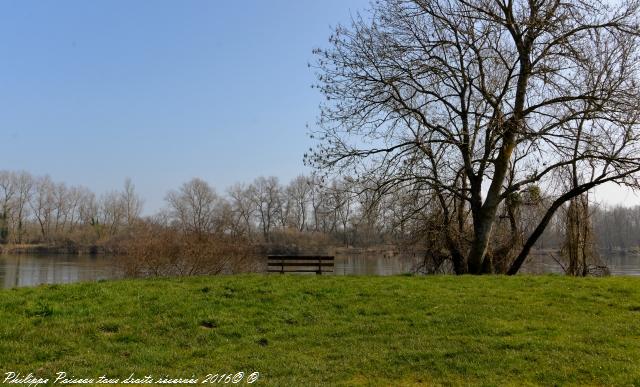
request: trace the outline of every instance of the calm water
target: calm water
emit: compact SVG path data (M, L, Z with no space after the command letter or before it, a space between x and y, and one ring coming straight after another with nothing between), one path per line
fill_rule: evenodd
M121 276L116 269L112 257L98 256L56 255L0 255L0 282L2 287L6 288L28 286L34 286L40 284L67 283L117 278ZM414 271L418 262L417 258L397 256L385 256L364 253L348 255L336 255L334 274L339 275L390 275L406 273ZM640 276L640 256L634 255L612 255L603 257L613 275L631 275ZM540 255L523 266L523 272L534 273L563 273L560 267L549 255Z
M631 254L601 254L601 259L609 269L612 275L623 275L640 276L640 256ZM537 254L532 256L529 260L523 267L523 271L536 274L553 273L563 274L563 270L560 266L552 257L547 254Z
M0 285L5 288L29 286L34 286L40 284L67 283L117 278L118 274L115 269L112 257L98 256L56 255L0 255Z

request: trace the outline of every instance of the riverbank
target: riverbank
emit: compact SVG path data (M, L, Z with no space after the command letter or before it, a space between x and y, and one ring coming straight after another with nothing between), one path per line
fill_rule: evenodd
M138 377L204 378L208 374L260 372L260 384L267 385L405 385L438 384L630 385L640 383L640 278L570 278L557 276L415 277L361 277L251 275L171 279L131 280L0 290L0 377L7 372L33 373L37 377L54 379L57 371L79 378L125 378L133 373Z
M69 242L65 244L16 244L0 245L0 254L8 254L19 255L23 254L38 255L60 255L64 254L69 255L94 255L105 254L108 252L106 246L96 245L81 245L73 242Z

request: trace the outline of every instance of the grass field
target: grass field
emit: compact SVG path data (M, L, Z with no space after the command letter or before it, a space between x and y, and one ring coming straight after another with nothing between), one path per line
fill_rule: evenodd
M96 379L103 375L121 382L129 376L159 378L197 378L201 382L209 374L245 372L242 386L251 372L261 373L254 385L298 386L307 385L589 385L640 385L640 279L626 278L577 279L556 276L478 277L359 277L253 275L172 279L134 280L0 290L0 381L5 380L9 371L54 380L57 372L66 372L68 377Z

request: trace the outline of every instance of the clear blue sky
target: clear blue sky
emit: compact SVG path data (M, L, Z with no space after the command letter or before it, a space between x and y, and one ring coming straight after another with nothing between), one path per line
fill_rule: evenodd
M302 164L302 155L310 145L305 124L314 125L321 96L311 86L315 77L306 64L313 60L312 48L326 45L333 25L348 22L351 15L368 7L368 0L290 0L216 1L176 0L0 1L0 169L28 171L36 175L48 174L55 180L88 187L98 194L121 187L126 176L132 178L145 202L145 214L161 208L167 191L196 176L209 181L220 193L235 182L249 182L258 176L276 175L284 182L298 174L308 172ZM639 196L609 185L596 191L596 199L614 204L640 204Z
M167 191L194 177L206 179L221 192L235 182L248 182L261 175L275 175L285 181L305 171L301 157L310 144L305 126L315 122L321 97L310 85L314 82L313 71L306 66L313 59L312 48L326 45L332 26L349 20L350 15L368 7L368 0L168 1L19 1L0 2L0 169L28 171L36 175L49 174L54 180L86 186L98 194L121 187L125 177L131 177L145 200L147 214L159 208Z

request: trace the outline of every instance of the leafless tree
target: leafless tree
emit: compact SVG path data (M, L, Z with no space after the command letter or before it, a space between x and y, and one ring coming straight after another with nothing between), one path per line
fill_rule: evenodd
M304 231L309 217L309 205L312 187L311 182L307 177L301 175L298 176L290 182L286 189L287 195L292 204L291 215L292 226L299 231Z
M34 192L29 203L33 214L39 226L42 239L48 242L51 240L51 225L55 209L55 198L54 196L55 184L49 176L36 179L34 186Z
M73 186L69 188L67 200L69 208L67 221L68 223L68 228L69 232L73 232L78 224L82 218L80 213L80 209L86 197L90 192L87 188L78 186Z
M291 222L291 218L295 204L287 190L285 186L279 186L279 194L277 200L277 206L278 210L276 211L278 218L278 226L281 230L285 230L289 228Z
M203 236L210 233L215 230L216 222L215 216L219 203L219 197L211 186L206 182L198 178L194 178L188 182L183 184L178 191L172 191L167 195L166 199L170 207L172 217L185 232L193 233L199 236Z
M509 196L538 185L550 200L530 234L502 267L506 273L515 275L559 207L568 200L609 181L636 187L640 163L639 103L638 73L640 69L638 2L634 0L607 2L588 0L388 0L375 3L370 17L356 17L350 27L338 27L327 50L317 50L318 87L326 97L315 136L320 142L306 160L320 170L355 175L375 192L385 194L407 186L427 194L441 213L445 239L456 273L479 273L499 271L488 253L497 242L494 233L501 209L508 205ZM572 165L581 177L577 185L567 189L559 182Z
M355 211L354 198L351 183L350 181L344 179L339 181L333 181L331 187L331 196L334 207L334 217L340 233L342 241L347 246L350 242L350 224Z
M235 234L240 235L251 236L253 232L253 220L256 209L252 196L251 189L243 184L236 184L227 191L230 202L231 210L233 215L232 217L235 230Z
M143 206L143 200L136 194L135 190L135 186L130 178L126 178L124 185L124 189L121 195L121 200L123 204L124 210L124 214L125 222L128 227L132 226L136 220L140 218Z
M123 225L125 218L125 209L119 192L115 191L111 191L101 195L98 205L98 215L99 223L105 228L107 233L112 236L117 234Z
M66 226L72 210L69 200L69 190L64 182L59 183L54 183L52 195L53 195L53 230L56 236L64 234Z
M311 229L315 232L327 232L327 223L326 219L329 196L324 186L324 183L322 179L314 176L311 181L311 186L312 186L310 198L311 207L313 219L313 224Z
M257 210L259 221L265 240L270 241L272 228L276 225L276 220L280 211L280 194L281 188L277 177L258 177L252 185L252 189L254 204Z
M7 243L9 234L9 220L11 216L11 204L17 191L15 181L15 174L8 171L0 171L0 243Z
M628 251L640 252L640 206L628 208L620 206L610 207L600 206L593 209L593 213L592 217L593 221L594 234L597 243L600 248L610 253L617 251L625 252Z
M19 172L14 175L17 194L15 198L12 225L13 223L12 229L15 236L15 241L19 244L23 243L23 238L25 231L25 222L28 216L28 203L30 202L33 190L34 180L30 174L26 172Z
M99 212L98 205L95 194L92 192L87 190L83 194L78 207L78 216L82 223L90 225L95 226L99 223Z

